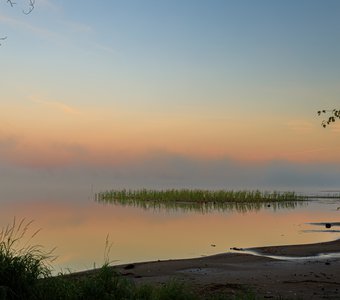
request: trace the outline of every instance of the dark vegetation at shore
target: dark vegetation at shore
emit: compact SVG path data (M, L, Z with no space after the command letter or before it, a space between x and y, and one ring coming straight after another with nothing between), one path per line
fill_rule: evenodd
M245 290L236 295L209 294L199 293L188 286L176 280L170 281L163 285L142 285L138 286L128 279L117 273L113 267L110 267L108 263L104 263L102 267L94 272L90 272L86 275L68 274L60 274L57 276L52 276L52 269L51 264L54 258L52 251L47 252L39 245L30 245L31 240L39 231L35 232L27 238L30 223L23 220L17 224L15 220L12 224L3 229L0 233L0 300L80 300L107 300L111 299L140 300L171 300L176 299L180 300L207 299L256 299L253 294Z

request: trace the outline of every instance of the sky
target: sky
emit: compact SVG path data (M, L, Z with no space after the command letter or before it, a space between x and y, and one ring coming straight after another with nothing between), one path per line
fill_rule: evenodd
M0 36L7 37L0 45L0 189L8 198L20 190L25 195L48 187L59 193L66 185L70 190L76 186L89 190L90 185L98 189L122 187L131 188L147 187L152 188L186 187L193 188L340 189L340 121L325 129L321 127L322 118L317 116L318 109L340 108L340 2L336 0L288 0L282 1L254 0L103 0L96 3L92 1L36 0L35 9L28 15L24 14L28 0L18 0L13 8L5 1L0 1Z

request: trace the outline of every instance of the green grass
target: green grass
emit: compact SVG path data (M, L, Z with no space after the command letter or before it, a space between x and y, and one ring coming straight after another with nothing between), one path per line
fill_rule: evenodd
M0 300L98 300L171 300L176 299L180 300L211 299L235 299L225 295L200 295L188 286L176 280L173 280L161 285L137 285L119 274L106 262L100 269L81 276L76 274L60 274L57 276L51 276L51 264L55 256L52 255L52 251L45 252L40 245L30 245L32 240L39 231L29 234L29 227L31 223L24 220L18 223L14 220L12 224L3 229L0 233ZM110 247L107 237L106 243L105 260L108 261L108 254ZM247 297L251 294L244 293L244 297L237 299L254 299Z
M165 209L198 210L202 212L208 212L212 210L234 210L244 212L250 210L257 210L269 206L275 209L280 208L293 208L302 203L306 198L298 195L293 192L262 192L257 190L253 191L233 191L219 190L215 191L209 190L199 190L181 189L177 190L173 189L169 190L149 190L145 189L135 190L113 190L102 192L95 194L95 201L102 203L108 203L126 205L130 205L140 207L147 209Z
M33 297L35 292L33 287L38 279L46 277L51 274L50 265L54 258L51 251L46 253L40 245L30 245L30 242L38 232L37 231L28 236L29 227L32 222L27 222L23 219L18 224L14 218L13 223L2 229L0 233L0 299L29 299Z

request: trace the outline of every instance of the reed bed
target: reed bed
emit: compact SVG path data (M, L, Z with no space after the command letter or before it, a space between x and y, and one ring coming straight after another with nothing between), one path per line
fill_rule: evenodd
M135 190L113 190L102 192L95 194L95 201L103 203L108 203L139 206L145 208L152 207L171 207L172 205L189 207L194 208L208 209L215 208L238 208L242 209L246 208L249 203L253 207L257 205L258 209L262 208L266 203L281 204L286 207L301 201L306 200L306 198L298 195L294 192L262 192L258 190L252 191L246 191L208 190L173 189L167 190L149 190L145 189Z

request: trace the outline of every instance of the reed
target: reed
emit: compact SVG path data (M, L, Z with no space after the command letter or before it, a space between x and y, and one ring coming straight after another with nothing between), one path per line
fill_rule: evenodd
M95 194L95 200L99 202L114 203L119 203L125 205L135 205L146 206L162 204L190 204L204 206L208 207L221 205L220 206L232 203L246 203L260 204L269 203L285 203L289 202L294 203L300 201L306 200L306 198L298 195L294 192L262 192L258 190L253 191L243 190L245 191L223 190L204 190L196 189L192 190L188 189L150 190L145 189L135 190L124 190L113 190L102 192Z

